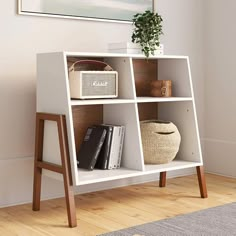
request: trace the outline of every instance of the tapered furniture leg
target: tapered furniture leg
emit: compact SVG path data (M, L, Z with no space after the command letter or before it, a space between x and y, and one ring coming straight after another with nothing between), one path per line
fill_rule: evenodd
M208 196L207 192L206 183L205 179L204 170L203 166L198 166L196 167L197 173L199 186L201 198L207 198Z
M34 173L33 200L33 210L36 211L40 210L41 181L42 169L46 169L55 172L59 173L63 175L65 194L67 210L68 219L69 227L75 227L77 226L75 205L71 169L69 154L68 142L66 124L66 120L64 115L51 114L45 113L36 113L36 127L35 150ZM44 128L44 124L45 120L54 121L57 123L61 160L62 165L58 165L51 163L43 161L43 146Z
M39 167L38 167L37 163L42 161L43 142L44 130L44 121L39 119L37 115L36 117L36 126L35 145L35 152L34 169L34 173L33 192L33 204L32 209L35 211L39 211L40 209L40 203L41 189L42 169Z
M166 172L160 172L159 186L160 187L165 187L166 185Z
M66 202L68 217L69 227L73 227L77 226L76 215L75 206L74 195L72 179L70 162L68 145L67 134L66 123L65 116L60 116L59 123L58 122L59 139L60 147L61 157L63 172L64 186L65 192Z

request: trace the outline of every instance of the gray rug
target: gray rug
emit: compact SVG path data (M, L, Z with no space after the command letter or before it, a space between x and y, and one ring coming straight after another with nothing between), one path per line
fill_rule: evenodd
M195 235L204 236L236 236L236 202L234 203L228 204L192 213L154 222L117 231L105 234L99 236L191 236Z

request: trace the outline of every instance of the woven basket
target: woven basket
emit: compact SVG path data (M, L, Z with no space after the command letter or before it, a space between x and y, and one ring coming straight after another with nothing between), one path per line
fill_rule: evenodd
M142 142L144 155L145 164L162 164L171 162L175 157L179 149L181 138L180 134L176 126L172 122L156 120L146 120L146 121L140 121Z

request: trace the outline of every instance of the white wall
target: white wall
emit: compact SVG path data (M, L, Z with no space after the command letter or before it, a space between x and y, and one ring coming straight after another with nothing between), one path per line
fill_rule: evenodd
M206 169L211 172L218 173L224 175L236 177L236 91L236 72L235 67L236 43L236 26L235 28L236 16L235 12L236 6L236 1L232 0L208 0L205 4L206 17L205 32L206 45L205 43L206 71L205 77L206 79L206 91L205 136L205 158Z
M192 76L194 89L197 109L200 134L203 138L204 134L204 87L205 89L204 81L204 77L203 68L204 64L203 59L203 27L204 19L203 8L204 10L203 0L180 0L176 1L170 0L157 0L157 6L158 10L164 18L164 34L165 34L163 38L165 47L165 54L179 54L188 55L190 58L190 63L192 72Z
M106 51L108 42L129 41L131 34L131 25L60 19L38 17L22 16L16 14L16 10L17 6L16 1L5 1L1 0L1 6L2 12L0 16L0 106L1 110L0 123L0 206L31 201L32 191L33 154L34 150L34 136L36 69L36 53L55 51ZM203 22L202 17L203 1L195 0L158 0L157 6L165 21L164 26L165 35L162 41L165 46L165 54L178 54L189 55L192 68L193 81L195 92L198 116L200 124L200 133L203 137L204 125L203 119L204 115L204 98L202 94L204 90L202 51L203 47L202 34L202 26ZM43 198L49 198L55 196L59 196L63 191L61 183L45 178L43 184ZM118 181L96 185L97 189L127 184L123 181ZM156 174L145 179L140 178L128 180L132 182L138 182L157 179ZM80 191L88 191L96 186L86 186ZM190 170L176 173L181 174L192 173L192 170Z

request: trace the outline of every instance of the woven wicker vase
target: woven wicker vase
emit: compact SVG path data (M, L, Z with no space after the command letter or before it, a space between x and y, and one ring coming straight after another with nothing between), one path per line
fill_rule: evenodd
M145 164L162 164L171 162L175 157L179 149L181 138L180 134L176 126L172 122L155 120L140 121L142 142L144 155Z

